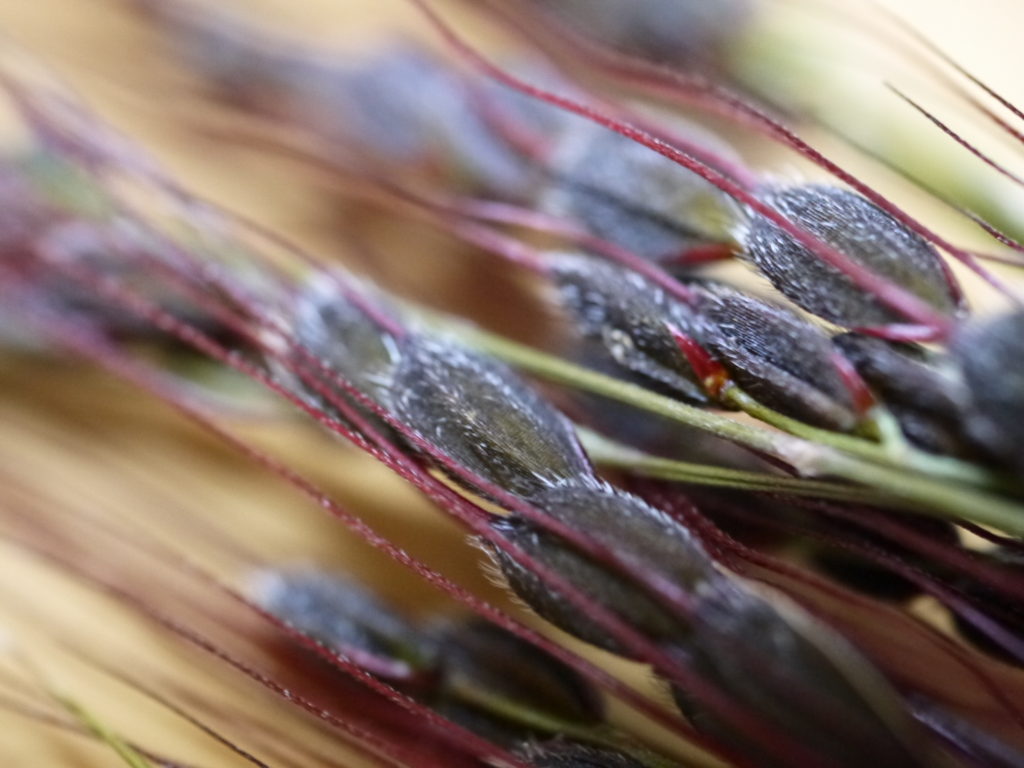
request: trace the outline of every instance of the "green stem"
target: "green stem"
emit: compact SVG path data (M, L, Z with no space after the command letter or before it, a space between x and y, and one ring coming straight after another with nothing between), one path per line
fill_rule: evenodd
M60 694L51 694L60 705L86 728L97 738L108 746L120 757L123 762L131 768L152 768L152 764L119 736L107 727L96 717L76 701Z
M1024 537L1024 507L1006 499L963 487L955 483L942 482L906 469L892 468L869 464L837 452L831 452L824 457L822 465L825 472L857 482L885 489L894 495L913 503L916 510L943 517L968 519L980 524L994 527L1018 537Z
M1012 488L1013 484L989 470L952 458L932 455L914 448L901 439L876 443L848 435L811 426L777 412L760 403L736 386L732 386L725 393L725 402L768 424L795 436L838 449L844 452L891 468L908 469L925 474L937 476L945 480L966 483L983 488L998 489Z
M866 421L870 425L875 437L889 456L902 456L913 450L903 433L899 423L895 416L887 409L881 406L875 406L871 411Z
M798 427L808 438L776 432L682 403L632 384L587 369L553 356L484 331L448 321L444 326L468 344L547 380L588 391L699 429L782 460L803 476L834 476L867 485L910 503L916 511L956 519L969 519L1024 538L1024 508L1006 499L972 488L963 488L964 479L953 469L963 462L950 463L940 457L909 457L902 463L895 463L883 447L804 425ZM832 444L838 436L842 447Z
M109 728L83 705L68 695L51 686L42 670L27 656L22 656L22 663L39 682L43 690L60 706L96 738L108 746L130 768L153 768L152 763L121 737Z
M640 386L593 371L540 351L473 327L445 325L448 331L456 331L459 338L470 346L492 355L549 381L588 391L690 426L759 451L765 452L791 463L802 471L812 472L816 451L803 440L774 431L748 425L717 413L692 406L655 393Z
M884 506L906 506L891 496L862 487L774 475L656 457L623 445L585 429L578 428L582 443L591 459L600 465L618 468L649 477L698 485L811 497Z

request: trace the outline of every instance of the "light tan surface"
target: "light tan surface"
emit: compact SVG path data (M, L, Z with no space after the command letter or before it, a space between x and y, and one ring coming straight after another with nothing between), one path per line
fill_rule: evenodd
M327 561L372 579L387 594L423 612L441 603L432 590L400 572L327 520L310 503L146 399L98 374L82 374L74 367L19 365L0 369L0 471L25 478L58 502L104 509L125 516L154 514L154 506L165 505L161 515L173 516L174 504L215 514L219 526L271 558ZM190 102L164 86L186 84L162 59L160 43L145 26L126 17L116 0L0 0L0 31L67 77L104 115L143 139L187 184L327 253L333 249L322 206L308 189L290 185L280 164L262 164L198 144L179 124ZM252 428L396 540L456 578L496 597L477 572L477 553L462 544L462 537L373 461L322 439L272 425ZM105 653L116 647L168 667L163 672L186 681L195 672L166 638L68 584L13 549L0 544L0 634L47 666L54 653L38 640L40 623L27 609L52 617L69 639ZM1010 92L1021 92L1016 63L1020 25L1007 20L1024 16L1014 0L965 3L960 0L904 0L897 7L984 77ZM243 764L134 698L129 706L124 692L62 661L46 668L51 682L90 704L116 727L189 762L213 767ZM256 9L294 31L328 41L345 40L369 46L387 30L423 28L401 0L254 0L237 6ZM0 710L0 763L6 766L114 766L110 753L61 736ZM193 552L201 558L205 546L197 539ZM224 566L225 576L236 581L239 574ZM174 519L162 517L171 531Z

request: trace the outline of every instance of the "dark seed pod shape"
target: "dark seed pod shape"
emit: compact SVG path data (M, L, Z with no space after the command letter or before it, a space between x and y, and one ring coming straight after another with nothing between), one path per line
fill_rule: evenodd
M743 214L738 205L715 186L650 149L597 125L575 121L563 134L551 160L551 181L541 195L539 203L542 210L578 222L592 234L623 247L644 258L655 261L672 260L694 246L716 243L733 243L732 233ZM734 156L732 149L695 126L684 124L677 131L695 142L730 158Z
M777 592L755 588L728 578L719 578L701 590L690 637L677 650L682 662L736 705L759 718L762 724L816 755L823 764L852 768L900 768L936 765L928 746L905 711L902 701L878 673L843 637L816 621ZM774 758L769 749L699 704L689 693L673 688L678 704L700 730L749 757L753 764L782 768L796 763Z
M506 200L528 201L532 198L544 173L520 146L515 146L502 131L507 130L520 133L523 139L545 147L559 134L570 118L560 109L488 81L461 84L443 108L434 103L426 112L430 137L441 157L440 163L455 175L455 181L472 188L485 190ZM560 92L566 92L566 83L533 62L512 60L505 67L526 80Z
M849 431L857 425L858 419L854 398L834 361L836 353L828 336L819 328L782 306L761 301L723 286L712 286L703 290L707 298L700 307L709 327L705 345L725 366L732 378L758 401L784 414L808 423L840 431Z
M723 56L728 45L741 31L751 12L749 0L716 0L710 3L703 0L534 0L538 6L555 15L573 30L612 47L621 52L663 63L688 67L711 65Z
M575 421L601 434L614 437L619 442L653 454L675 456L676 448L688 445L704 433L588 392L574 391L570 393L565 409ZM635 384L667 396L673 396L673 391L629 370L624 370L610 355L602 340L591 338L581 338L572 340L572 348L565 353L574 363L591 370Z
M1024 610L1018 600L977 580L961 575L953 581L961 595L981 613L1019 639L1024 639ZM956 625L963 638L986 653L1016 666L1024 666L1024 662L967 618L954 610L953 614ZM1004 583L1024 583L1024 554L1018 551L1001 548L997 548L982 555L988 562L998 568Z
M281 571L269 571L259 574L254 582L255 598L264 609L325 646L343 654L357 651L387 660L404 662L418 670L433 666L433 646L393 608L354 582L335 574L312 568Z
M456 72L423 47L407 42L396 42L377 48L371 55L347 56L335 51L309 52L222 9L185 10L161 7L158 11L174 34L182 57L222 96L245 108L298 124L344 146L356 158L387 167L423 163L453 171L475 185L496 191L525 190L526 182L535 180L532 170L488 124ZM488 85L487 97L542 134L553 129L559 111Z
M622 368L669 389L676 395L692 402L704 403L708 401L691 367L672 334L673 327L689 335L700 335L700 325L693 311L675 298L668 296L662 288L639 274L597 258L574 254L558 253L550 255L548 265L557 293L556 300L583 339L599 342L613 361Z
M695 505L702 516L706 517L723 533L748 547L764 552L778 550L792 542L794 536L790 529L793 522L802 520L808 514L805 510L776 498L735 489L696 485L685 485L681 490L687 500ZM748 453L745 462L737 467L754 471L766 472L773 469L770 465Z
M976 452L969 444L964 432L968 416L969 396L962 377L955 366L915 344L895 343L858 333L847 333L834 337L833 343L853 365L861 376L897 419L906 437L917 445L933 452L965 456Z
M481 697L521 711L535 713L551 719L578 724L596 724L604 718L599 694L579 674L543 651L496 626L480 619L472 619L456 622L447 622L427 630L439 652L438 692L430 699L431 707L478 733L501 743L512 745L543 734L513 719L503 718L496 710L488 711L480 708Z
M596 483L587 485L565 485L549 489L532 500L536 507L564 524L589 535L599 543L614 550L617 555L684 588L693 588L708 578L714 567L700 543L677 521L634 496ZM574 549L571 544L517 515L493 522L494 529L652 640L676 639L685 634L687 626L637 584L608 565L596 561ZM604 649L622 654L624 650L609 634L535 574L522 567L498 547L488 543L488 548L510 589L542 617L567 632Z
M766 188L759 193L761 200L774 208L795 225L839 251L850 259L916 296L942 313L951 316L957 311L957 301L938 253L929 243L868 200L851 191L821 184L813 184L782 188ZM807 311L844 327L864 327L904 322L906 318L857 285L841 271L818 258L815 254L762 216L753 216L744 239L745 256L787 297Z
M571 399L564 406L574 421L618 442L657 456L679 460L756 471L770 470L770 465L742 447L705 431L581 390L565 394ZM648 378L623 369L609 354L600 340L580 339L570 352L573 362L594 371L614 377L669 397L678 396L675 391Z
M307 100L304 116L320 116L327 132L336 132L338 137L371 151L382 160L396 164L410 160L422 160L431 153L432 130L437 114L446 114L450 107L459 105L461 98L458 82L441 62L424 48L407 44L394 44L370 55L348 61L340 60L331 62L319 78L302 77L300 72L287 83L284 95L299 93Z
M1024 453L1020 450L1024 441L1024 365L1024 313L1019 311L968 324L954 340L952 352L961 369L969 390L974 413L969 422L968 428L973 438L1000 463L1018 474L1024 474Z
M63 312L88 320L113 339L146 343L155 352L165 355L168 363L204 359L190 345L172 338L117 302L112 302L100 292L64 270L69 267L79 274L101 275L115 281L150 302L175 315L182 321L230 347L240 346L241 340L210 313L182 298L148 261L164 259L163 243L132 230L130 223L69 218L35 233L30 247L36 250L29 257L36 264L29 268L48 301ZM64 266L54 269L42 263L52 260Z
M228 99L242 95L249 109L278 111L283 119L306 123L307 128L389 163L421 161L430 151L428 132L431 98L443 104L453 99L457 84L436 58L416 46L398 44L385 47L367 56L344 58L334 54L313 56L266 35L263 40L242 37L244 26L239 26L223 51L234 52L230 68L222 68L219 81Z
M881 563L874 562L862 553L849 549L822 544L814 547L811 557L815 565L833 579L856 590L880 599L896 602L906 601L922 593L919 586ZM821 521L826 532L839 538L844 542L865 545L882 554L897 558L902 562L927 572L934 569L933 565L925 558L903 545L875 532L840 519ZM952 547L957 545L958 539L955 527L947 521L919 516L909 516L899 522L910 527L918 534L926 536L935 542Z
M421 160L429 148L425 126L432 98L444 102L455 88L454 80L428 51L406 44L388 45L370 55L349 58L328 50L313 54L263 26L251 23L244 16L221 7L191 8L179 3L148 4L171 34L179 55L220 96L244 108L301 123L308 129L354 146L376 157L397 163Z
M331 368L342 378L379 402L386 392L400 357L399 343L358 304L345 295L337 283L328 276L318 276L295 298L291 324L294 337L305 353ZM296 363L315 370L308 358L297 357Z
M513 494L530 497L559 482L592 477L592 469L567 419L502 363L467 350L449 341L414 335L403 341L401 359L394 376L389 402L397 417L461 466Z
M520 755L536 768L645 768L645 764L633 757L617 751L564 741L554 741L529 745L520 750ZM667 765L662 758L657 765Z

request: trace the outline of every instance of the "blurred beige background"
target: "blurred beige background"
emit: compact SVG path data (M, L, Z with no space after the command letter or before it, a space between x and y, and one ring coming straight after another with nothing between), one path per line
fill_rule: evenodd
M0 367L0 464L72 500L91 496L127 515L148 501L143 488L124 479L134 472L150 473L164 492L195 508L215 510L225 530L244 530L251 543L284 560L306 557L340 564L362 575L395 572L383 559L342 533L303 500L163 410L100 374L59 367L18 366ZM117 0L0 0L0 28L6 38L39 58L80 90L101 114L149 145L188 185L327 254L335 251L330 231L323 226L323 204L307 185L289 184L282 165L213 152L181 128L181 111L191 104L173 89L190 90L187 78L168 66L156 34L125 13ZM496 596L478 577L475 552L462 545L462 535L425 511L418 499L371 460L271 424L257 431L395 539L429 561L441 563L452 576ZM1007 0L902 0L889 4L986 81L1024 102L1017 61L1024 3ZM88 634L92 625L105 623L109 638L175 663L157 634L120 619L8 547L0 545L0 632L23 644L36 637L6 595L12 590L66 617L67 625ZM402 0L238 0L234 5L311 39L367 46L398 29L421 34L424 25ZM118 691L60 664L61 681L135 735L203 766L229 766L241 763L150 710L143 708L135 719L119 705ZM0 710L0 761L5 765L114 766L116 760L106 751L36 726ZM379 582L384 591L424 610L439 602L434 592L406 577ZM431 261L435 280L444 282L443 268ZM849 9L857 1L835 0ZM330 464L314 457L330 454Z

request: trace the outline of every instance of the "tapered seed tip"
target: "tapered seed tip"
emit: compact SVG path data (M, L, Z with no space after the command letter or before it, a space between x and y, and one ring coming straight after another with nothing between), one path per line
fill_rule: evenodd
M906 301L898 308L852 275L855 270L866 270L889 285L909 294L943 315L954 316L959 311L958 292L937 251L930 243L882 208L853 191L825 184L807 184L787 186L765 186L757 196L795 227L837 252L846 266L832 265L762 214L752 217L744 237L744 254L783 294L807 311L843 327L875 326L907 322Z

